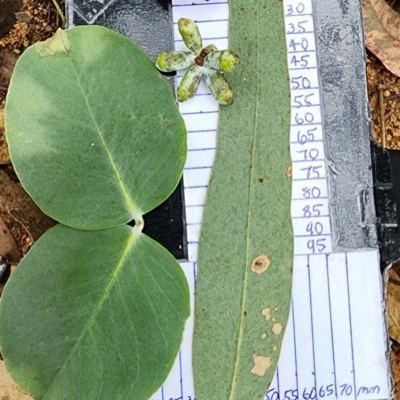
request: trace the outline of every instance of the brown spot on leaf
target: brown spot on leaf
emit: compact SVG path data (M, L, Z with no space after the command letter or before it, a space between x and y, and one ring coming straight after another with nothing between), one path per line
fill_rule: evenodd
M278 335L282 333L283 327L280 323L274 323L274 324L272 328L272 332L276 335Z
M270 308L266 308L262 310L262 314L265 318L267 321L271 319L271 312Z
M275 345L273 348L273 352L274 350L276 352L278 349L277 345L276 347Z
M264 376L268 368L272 365L271 361L271 357L260 356L255 354L253 356L254 365L252 369L251 368L251 373L258 376Z
M287 168L286 173L286 175L288 178L292 178L292 165L291 165Z
M267 270L271 263L270 259L265 255L260 255L253 260L251 268L252 271L258 274L261 274Z
M258 177L258 182L263 183L264 180L261 176L259 179Z
M266 332L265 334L264 332L261 336L262 339L265 339L267 336Z

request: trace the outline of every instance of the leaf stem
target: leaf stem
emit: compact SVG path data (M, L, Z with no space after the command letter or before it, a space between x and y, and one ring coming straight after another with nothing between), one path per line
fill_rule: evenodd
M57 1L58 0L52 0L53 4L56 9L58 13L61 18L63 26L64 28L66 25L66 19L64 14L62 10Z

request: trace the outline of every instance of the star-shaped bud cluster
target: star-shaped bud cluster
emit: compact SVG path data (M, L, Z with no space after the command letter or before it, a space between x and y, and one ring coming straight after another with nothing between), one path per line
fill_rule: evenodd
M186 18L181 18L178 22L178 28L181 35L186 46L190 51L175 51L163 52L158 55L156 62L156 66L160 71L167 72L172 72L188 68L177 89L177 97L180 102L188 100L196 94L201 80L203 76L210 91L218 103L224 105L229 105L233 103L234 96L232 87L225 77L224 73L233 71L240 62L240 58L234 51L228 50L219 51L213 44L203 48L202 39L198 28L194 21Z

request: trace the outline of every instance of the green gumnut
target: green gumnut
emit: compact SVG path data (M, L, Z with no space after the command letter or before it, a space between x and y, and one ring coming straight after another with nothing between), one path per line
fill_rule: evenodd
M202 48L202 52L204 56L204 57L212 53L213 52L217 52L218 50L218 48L213 44L211 44L207 46L203 49Z
M213 96L219 104L224 105L231 105L234 99L234 95L232 87L228 81L225 78L221 72L210 69L205 69L205 77L207 85L209 89Z
M196 93L198 89L200 81L202 77L203 73L203 68L195 65L187 70L181 82L178 87L177 91L177 95L178 101L183 102L193 97Z
M161 71L166 72L174 72L183 69L187 68L194 64L194 60L195 56L190 52L169 51L167 52L163 52L159 54L156 60L155 64L157 68Z
M192 20L185 18L181 18L178 22L178 28L181 35L185 44L191 51L197 55L199 55L202 49L202 39L198 28L196 24Z
M241 60L237 53L233 51L229 50L224 50L222 51L216 51L211 53L207 55L204 61L204 66L215 70L219 70L225 72L231 72L239 65Z

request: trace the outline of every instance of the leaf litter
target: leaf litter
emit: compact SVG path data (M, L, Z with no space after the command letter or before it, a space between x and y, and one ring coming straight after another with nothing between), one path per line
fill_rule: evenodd
M376 142L389 149L400 149L400 19L400 0L364 0L363 4L364 8L364 18L365 38L367 50L367 72L373 136ZM395 398L400 399L400 274L400 264L396 263L388 272L388 280L386 288L386 298L387 316L389 327L389 334L392 343L390 356Z

